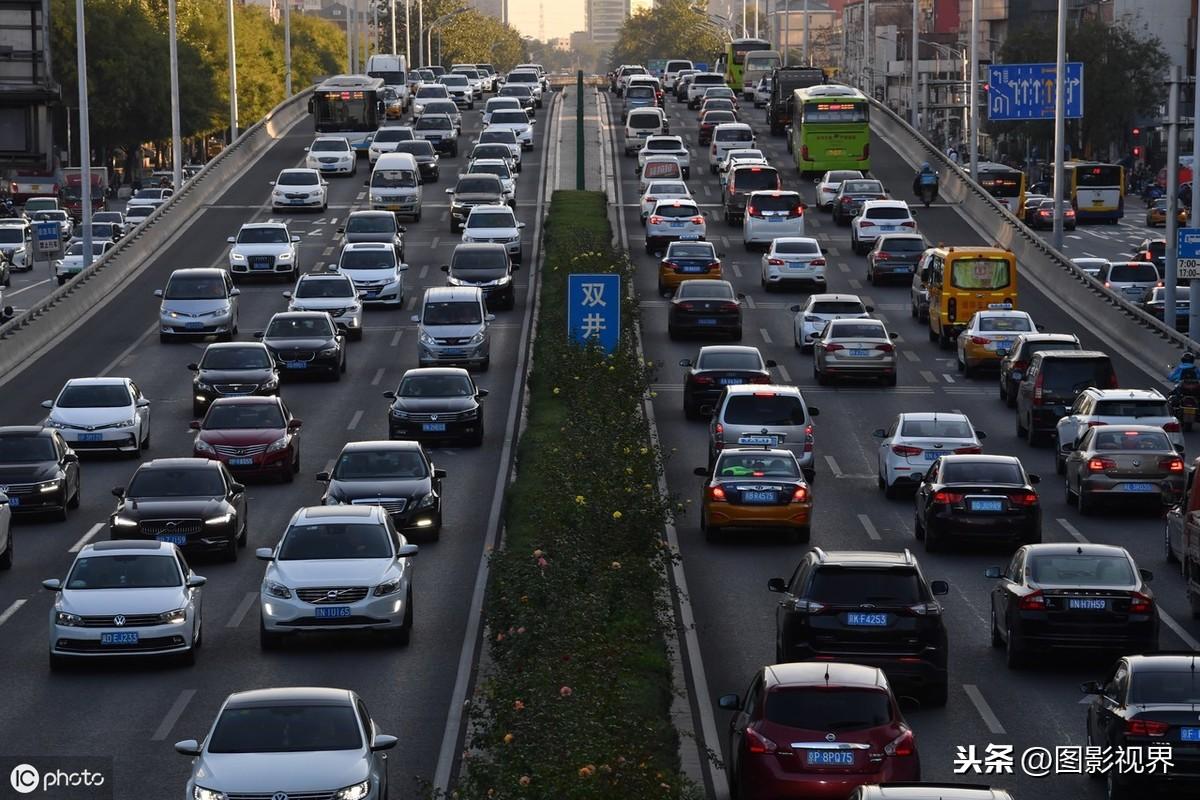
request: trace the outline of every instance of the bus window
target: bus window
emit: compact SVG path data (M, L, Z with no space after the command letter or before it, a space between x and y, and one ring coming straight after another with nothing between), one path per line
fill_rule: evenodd
M952 266L952 283L956 288L972 290L993 290L1007 287L1011 281L1010 266L1007 260L986 258L976 259L964 259L955 259Z

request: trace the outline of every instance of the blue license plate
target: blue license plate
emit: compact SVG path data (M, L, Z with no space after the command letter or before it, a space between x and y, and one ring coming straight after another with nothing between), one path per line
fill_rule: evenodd
M698 325L714 326L717 324L717 320L714 318L701 318L696 321Z
M773 223L777 223L782 222L784 218L780 216L772 216L768 218L769 222Z
M422 430L425 432L446 432L446 423L440 422L428 422L422 424Z
M696 241L700 238L698 233L685 233L680 236L680 241Z
M288 369L306 369L309 363L305 361L286 361L284 366Z
M440 141L442 137L439 135L428 135L424 138L431 141Z
M377 298L380 294L382 290L369 290L364 293L364 298L370 299Z
M676 228L681 228L683 227L685 223L681 221L677 221L679 222L671 222L671 227Z
M253 464L253 458L247 457L231 457L228 462L230 466L248 466Z
M806 764L812 766L854 766L854 752L850 750L808 750L806 754Z
M1068 608L1074 610L1104 610L1108 607L1105 599L1077 598L1070 598L1068 601Z
M459 349L448 349L443 351L443 355L450 357L461 357L465 355L465 350Z
M680 272L692 274L706 272L708 267L696 265L698 266L684 266L679 269Z
M741 495L743 502L749 504L774 504L777 500L777 493L772 491L743 491Z
M186 542L186 536L183 534L160 534L155 537L157 541L161 542L174 544L180 546L184 545Z
M893 232L897 229L896 226L889 225L881 226L881 230L885 232Z
M351 616L351 608L348 606L319 606L315 608L315 618L345 618Z
M847 624L853 626L886 627L889 622L888 614L882 613L847 612Z
M1013 371L1010 376L1013 381L1020 381L1023 377L1023 373L1019 371Z
M259 262L252 265L252 269L256 271L265 271L271 269L271 264Z
M868 350L864 349L859 349L850 349L848 352L851 357L867 357L869 352Z
M293 199L288 202L293 205L298 205L302 204L306 201L302 199Z
M100 641L102 645L114 645L137 644L139 636L137 632L131 631L124 631L120 632L109 632L101 633Z
M83 433L79 435L79 440L83 442L87 442L102 441L102 434L98 433Z
M201 329L205 326L203 322L185 322L185 328L190 329Z
M13 508L19 507L21 503L19 497L9 497L8 502L9 506Z
M1153 492L1156 488L1152 483L1124 483L1123 487L1125 491L1138 493Z
M1181 741L1197 742L1200 741L1200 728L1196 727L1184 727L1180 729L1180 737Z
M733 385L739 385L744 383L744 380L740 378L728 377L719 379L719 384L724 386Z
M970 501L969 506L970 510L976 512L999 512L1003 510L1003 502L998 499L986 499L982 500L974 500Z
M774 447L778 445L779 441L779 436L775 435L744 435L738 438L738 445L761 446Z
M923 453L925 461L930 462L934 461L942 454L938 451L932 450L927 450Z

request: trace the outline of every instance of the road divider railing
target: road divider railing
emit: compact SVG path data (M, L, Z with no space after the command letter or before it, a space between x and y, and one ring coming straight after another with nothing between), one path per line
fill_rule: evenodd
M269 148L294 124L308 113L309 88L276 106L261 120L244 132L181 187L163 204L92 265L0 327L0 377L6 376L25 362L39 354L78 321L118 293L147 267L183 226L189 223L210 203L224 192Z
M1180 351L1196 344L1192 340L1112 291L1071 262L1068 256L1056 249L980 187L964 169L955 163L893 111L877 101L872 100L871 124L874 131L913 165L930 161L941 174L938 196L957 208L974 228L991 243L1011 250L1019 260L1021 278L1028 280L1054 301L1083 320L1092 331L1112 341L1120 343L1153 372L1162 372L1164 364L1175 364Z

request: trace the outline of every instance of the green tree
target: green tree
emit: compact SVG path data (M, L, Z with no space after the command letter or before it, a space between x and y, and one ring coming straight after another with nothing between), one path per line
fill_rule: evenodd
M413 62L410 67L420 66L418 55L426 44L431 44L432 52L425 52L424 64L437 64L438 32L441 34L441 65L448 66L454 63L491 63L501 74L526 59L526 52L519 32L512 26L471 9L466 0L423 0L423 19L419 20L416 8L411 9L410 20L412 28L411 51ZM391 0L376 0L380 22L379 46L382 53L391 48ZM406 36L402 3L397 2L397 49L403 53ZM449 14L457 14L433 30L432 44L428 40L428 35L435 21Z
M703 7L692 6L687 0L664 0L648 10L642 10L627 19L609 58L613 66L625 63L646 64L650 59L667 57L686 58L694 61L711 62L723 51L725 42L720 31L708 19Z

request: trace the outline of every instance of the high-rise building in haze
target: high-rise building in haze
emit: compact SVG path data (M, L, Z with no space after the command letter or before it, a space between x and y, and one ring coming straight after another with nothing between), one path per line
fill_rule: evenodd
M630 0L585 0L585 22L587 30L593 43L607 46L615 43L618 39L620 30L630 13Z

